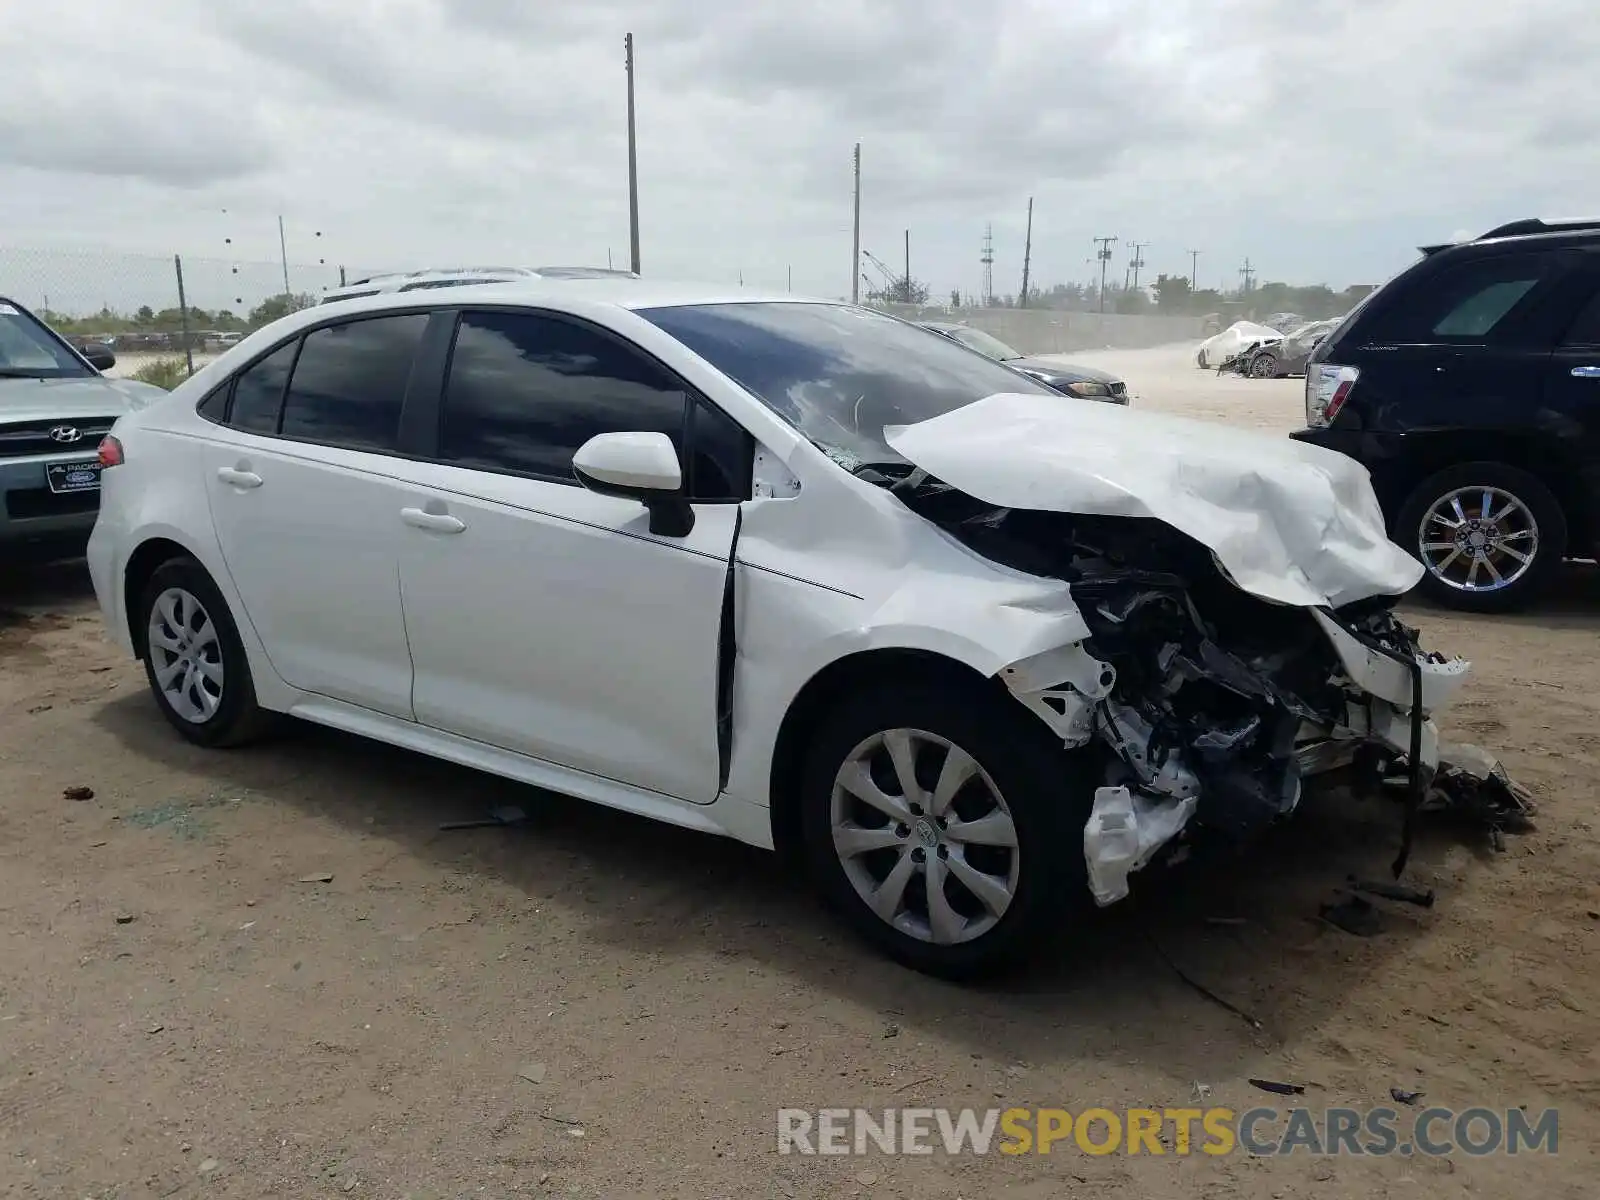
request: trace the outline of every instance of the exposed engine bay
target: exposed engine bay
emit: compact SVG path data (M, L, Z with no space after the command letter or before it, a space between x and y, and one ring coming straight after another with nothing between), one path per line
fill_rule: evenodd
M1416 631L1397 620L1390 595L1331 609L1274 603L1235 587L1207 546L1157 519L1012 509L980 501L916 468L879 466L860 471L977 553L1003 566L1067 582L1092 635L1053 664L1004 678L1014 694L1072 747L1103 746L1107 770L1084 835L1091 890L1102 905L1128 894L1128 874L1207 835L1241 842L1297 808L1305 776L1346 767L1374 787L1396 782L1406 802L1405 834L1394 874L1405 867L1416 813L1431 805L1467 808L1491 830L1519 828L1528 802L1483 751L1442 749L1428 713L1451 698L1469 664L1422 649Z

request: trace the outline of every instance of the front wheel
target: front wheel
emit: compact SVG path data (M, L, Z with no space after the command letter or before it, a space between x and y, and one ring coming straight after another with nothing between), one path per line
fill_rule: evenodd
M1249 375L1254 378L1274 378L1278 373L1278 361L1275 355L1270 352L1259 352L1250 362L1249 369Z
M916 681L858 692L836 708L813 740L802 785L802 826L807 869L824 897L856 931L896 960L925 973L957 979L995 973L1048 943L1090 906L1082 833L1092 807L1094 784L1085 758L1064 752L1037 719L976 687Z
M1431 600L1449 608L1478 612L1505 612L1525 606L1549 583L1564 558L1568 535L1566 519L1558 500L1540 480L1525 471L1499 463L1480 462L1451 467L1430 477L1415 488L1396 515L1395 540L1422 563L1426 571L1418 589Z

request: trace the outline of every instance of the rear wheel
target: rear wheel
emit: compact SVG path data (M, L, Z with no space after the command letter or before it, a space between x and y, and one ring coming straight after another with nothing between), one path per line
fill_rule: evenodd
M1564 558L1569 530L1560 503L1544 484L1528 472L1500 463L1478 462L1448 468L1423 481L1404 502L1396 519L1396 540L1422 563L1426 571L1418 589L1439 604L1464 611L1503 612L1527 605L1549 583Z
M1196 364L1199 369L1207 369L1206 355L1203 349L1197 353Z
M860 934L902 964L951 979L994 973L1039 949L1090 906L1082 834L1092 806L1094 786L1085 758L1064 753L1040 723L975 688L907 681L856 694L837 707L814 737L803 781L802 839L809 872L824 897Z
M1249 366L1249 375L1254 378L1274 378L1278 373L1278 361L1276 356L1269 351L1261 351L1251 359Z
M172 558L157 568L141 588L138 617L148 683L162 715L188 740L206 746L238 745L259 735L270 726L271 716L257 705L248 659L225 601L206 571L191 558Z

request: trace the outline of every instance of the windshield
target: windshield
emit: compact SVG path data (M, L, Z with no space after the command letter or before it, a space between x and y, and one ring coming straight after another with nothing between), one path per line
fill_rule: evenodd
M47 378L80 377L93 373L85 364L36 320L12 304L0 300L0 377L20 377Z
M739 383L849 470L866 463L903 463L883 440L883 427L924 421L1000 392L1054 395L1048 388L914 325L865 309L839 304L796 302L751 302L637 309L638 313Z
M966 327L949 330L951 336L970 348L996 360L1013 359L1023 357L1018 351L982 330Z

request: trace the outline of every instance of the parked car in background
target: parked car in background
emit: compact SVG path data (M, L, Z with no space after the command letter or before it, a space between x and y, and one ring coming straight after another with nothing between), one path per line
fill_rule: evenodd
M1245 352L1253 345L1267 345L1281 340L1282 335L1279 331L1264 324L1242 320L1236 322L1201 343L1197 353L1197 366L1203 369L1214 369Z
M1125 381L1113 374L1094 368L1061 363L1051 359L1025 355L984 331L966 325L938 322L921 322L923 327L1022 373L1056 391L1079 398L1123 405L1128 405L1129 397Z
M1317 345L1343 321L1342 317L1302 325L1285 335L1281 341L1257 347L1249 351L1240 373L1253 378L1269 378L1304 375L1311 354Z
M1244 840L1295 810L1303 775L1338 765L1361 746L1389 756L1420 745L1417 773L1436 762L1428 713L1449 703L1468 667L1425 652L1389 609L1422 569L1386 539L1365 472L1345 457L1278 438L1062 397L1018 372L888 315L846 304L627 280L581 288L538 280L375 297L286 315L115 428L102 444L105 496L88 561L109 635L144 663L154 705L181 736L208 747L245 741L281 712L670 823L785 851L856 930L902 962L942 975L971 975L1043 949L1092 907L1125 897L1131 873L1212 839Z
M1421 590L1440 604L1471 611L1504 611L1532 601L1566 557L1594 557L1600 549L1600 220L1551 224L1529 219L1501 226L1472 241L1424 249L1422 258L1364 300L1312 353L1306 383L1306 427L1292 435L1302 442L1339 450L1367 466L1396 541L1425 564Z
M99 372L116 365L111 348L86 342L81 351L16 302L0 296L0 562L22 550L81 552L96 518L101 470L97 445L118 418L167 393L136 381L106 379Z
M630 271L591 267L508 267L433 268L406 272L384 273L354 281L325 293L320 303L327 303L390 292L410 292L476 284L544 279L637 279L637 275Z

